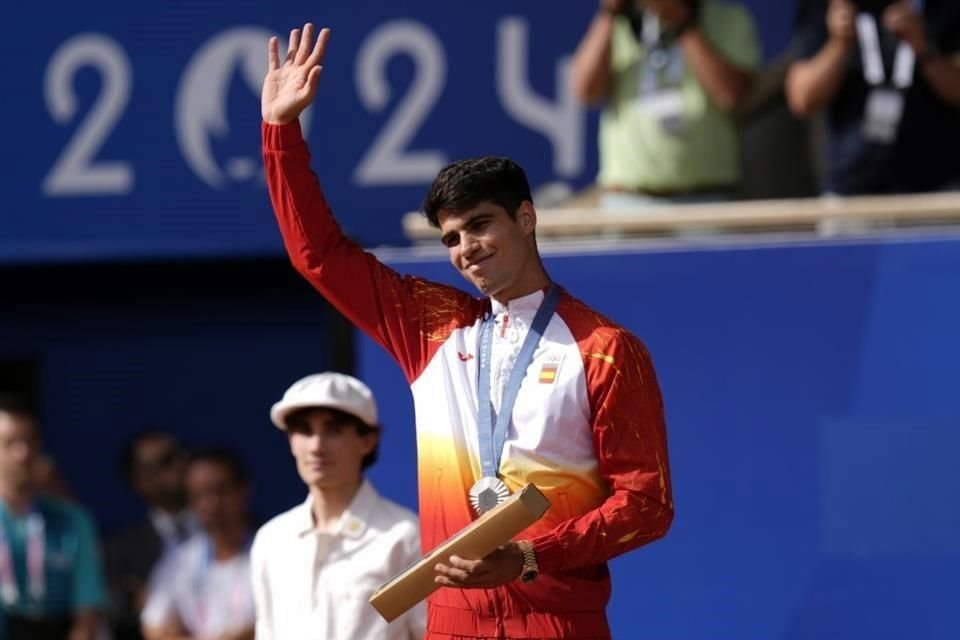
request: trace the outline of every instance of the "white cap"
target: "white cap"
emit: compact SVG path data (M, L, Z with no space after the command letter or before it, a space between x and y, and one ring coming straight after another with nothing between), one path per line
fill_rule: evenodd
M286 420L291 412L305 408L327 408L340 410L356 417L371 427L377 427L377 407L371 391L363 382L351 376L334 372L326 372L307 376L297 381L284 393L283 398L271 407L270 416L274 425L283 430L287 429Z

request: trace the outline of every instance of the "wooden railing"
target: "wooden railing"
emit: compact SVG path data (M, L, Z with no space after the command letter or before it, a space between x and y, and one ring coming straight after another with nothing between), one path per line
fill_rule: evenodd
M693 233L707 229L716 233L742 233L799 230L829 233L831 229L856 229L911 227L938 225L960 225L960 192L943 192L932 194L889 196L831 197L801 199L738 201L706 204L672 205L651 209L611 211L589 207L538 209L537 237L574 238L597 237L610 235L636 237ZM408 238L413 241L437 240L438 233L421 214L415 212L404 215L403 226Z

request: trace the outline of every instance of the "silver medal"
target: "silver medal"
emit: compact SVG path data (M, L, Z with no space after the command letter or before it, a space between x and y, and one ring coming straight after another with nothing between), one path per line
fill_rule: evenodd
M510 492L506 485L498 478L494 477L483 477L472 486L469 492L469 497L471 504L478 515L484 514L503 502L509 497Z

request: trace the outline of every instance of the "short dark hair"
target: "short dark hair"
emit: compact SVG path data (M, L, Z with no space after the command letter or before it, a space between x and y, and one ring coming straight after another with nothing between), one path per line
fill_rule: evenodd
M439 228L439 212L444 209L457 212L464 211L482 202L491 202L505 209L510 216L514 218L519 207L524 201L533 201L528 181L523 169L509 158L485 156L462 160L449 164L441 170L433 182L422 204L422 211L432 226Z
M6 413L25 420L30 426L34 437L38 439L41 437L40 427L37 414L33 405L22 395L10 393L0 393L0 413Z
M121 473L125 480L129 483L133 482L137 464L137 450L142 443L150 440L165 439L170 440L178 450L183 451L182 445L176 437L172 434L159 428L152 427L138 432L126 442L121 450L119 464Z
M249 485L249 475L246 466L239 456L230 450L219 448L209 448L198 451L190 456L190 465L201 463L216 464L227 470L236 484L245 487Z
M21 395L10 393L0 392L0 412L12 414L28 418L33 422L36 422L36 414L32 405Z
M381 431L380 426L371 426L358 417L348 412L331 407L319 406L312 406L294 410L284 420L288 432L291 424L301 419L309 412L316 410L323 410L330 413L335 424L343 426L352 426L360 437L373 433ZM361 471L370 467L377 461L380 442L378 437L376 445L363 459L361 463Z

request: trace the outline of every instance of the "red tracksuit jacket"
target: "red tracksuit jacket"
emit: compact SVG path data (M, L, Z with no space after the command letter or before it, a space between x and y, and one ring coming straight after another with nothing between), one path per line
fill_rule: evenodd
M495 589L439 589L428 601L428 638L609 638L605 609L611 590L606 560L664 536L673 516L662 402L650 356L637 338L563 291L556 312L545 330L521 386L498 472L512 491L533 481L552 503L545 517L518 537L532 540L542 575L531 583L515 582ZM416 412L421 540L426 552L465 527L473 519L468 490L481 475L477 440L477 341L481 317L492 309L499 322L493 352L493 398L497 409L503 381L544 294L539 291L504 305L470 296L461 290L396 273L344 237L309 166L310 156L297 122L284 126L263 125L263 152L270 195L290 259L299 272L356 325L386 349L403 369L413 394Z

